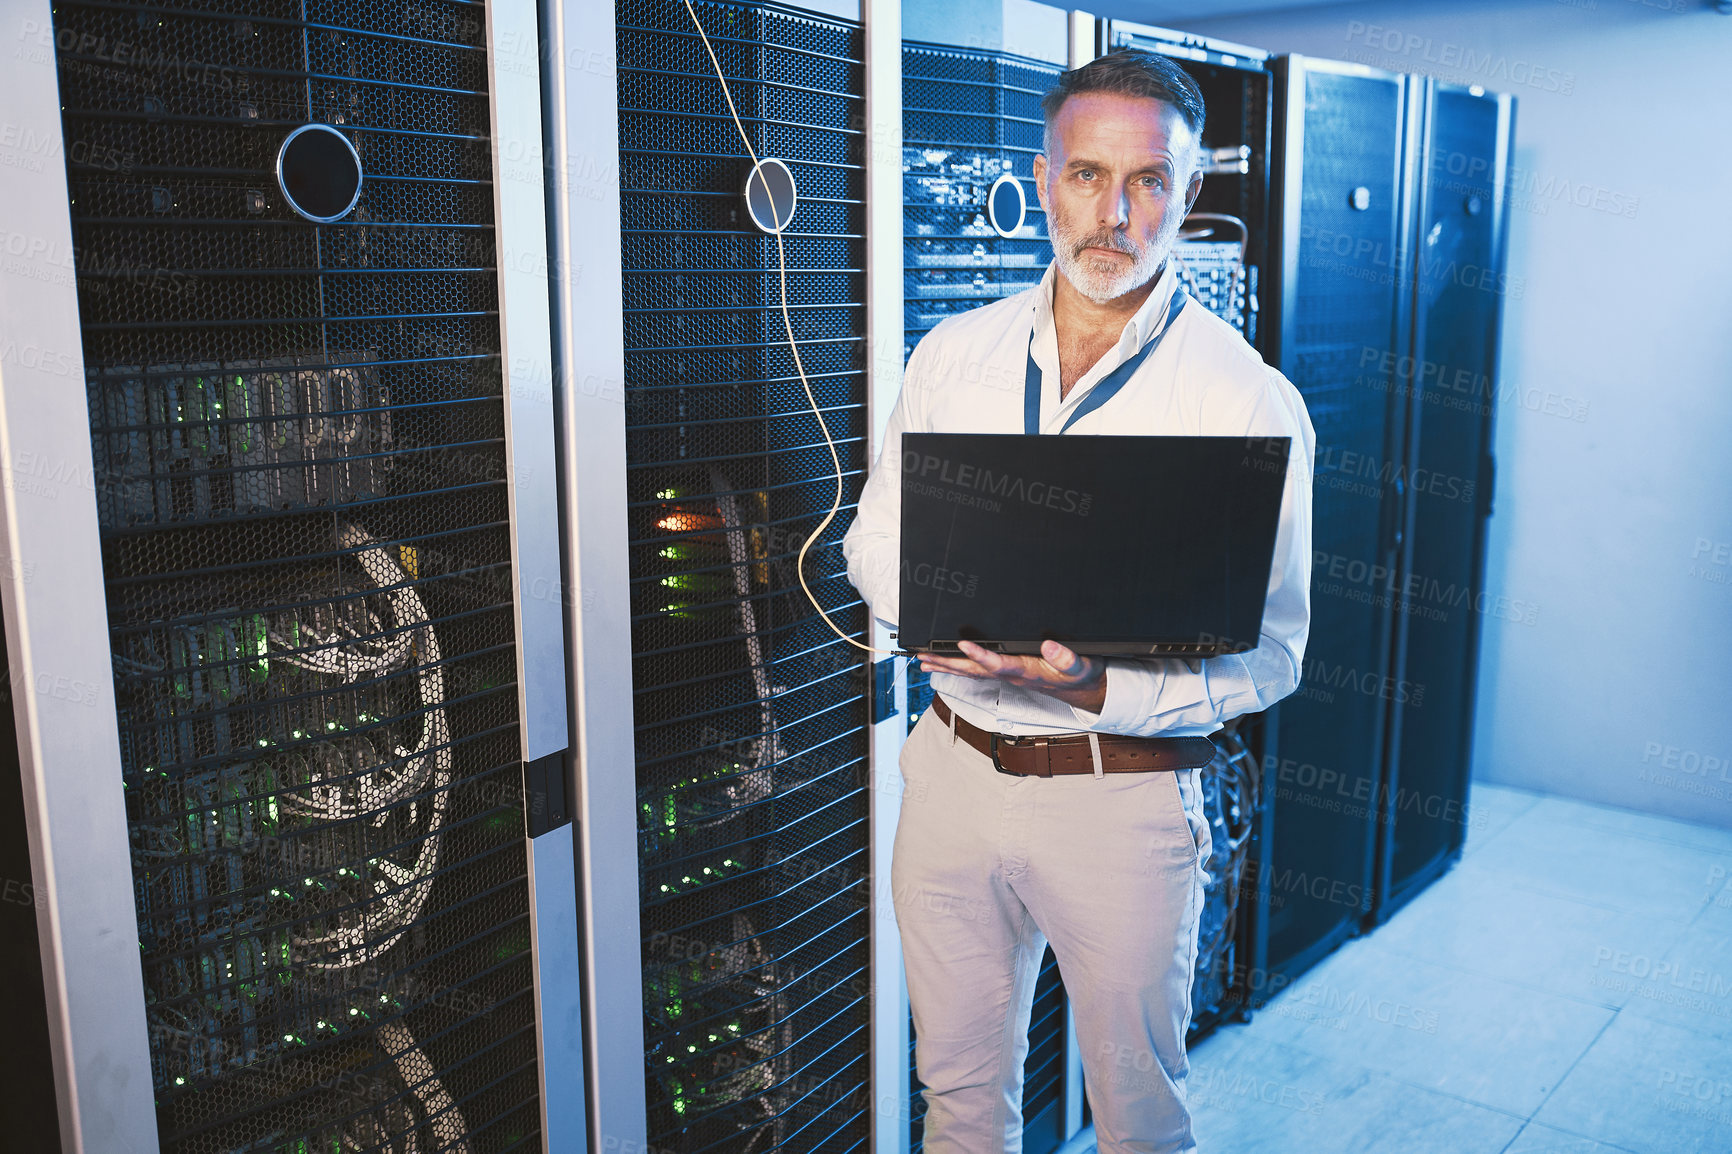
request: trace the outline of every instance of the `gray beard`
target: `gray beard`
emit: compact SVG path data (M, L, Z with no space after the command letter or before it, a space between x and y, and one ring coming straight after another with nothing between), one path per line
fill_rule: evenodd
M1132 265L1108 268L1078 254L1078 250L1088 242L1099 242L1100 236L1085 237L1053 222L1051 230L1055 259L1060 271L1079 294L1097 304L1105 304L1149 282L1160 271L1167 247L1156 242L1139 254L1128 252L1116 238L1103 247L1112 247L1133 257Z

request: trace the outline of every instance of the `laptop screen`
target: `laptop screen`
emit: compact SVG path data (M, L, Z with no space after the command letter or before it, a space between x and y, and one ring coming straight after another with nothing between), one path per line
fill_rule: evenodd
M925 433L904 434L901 455L901 577L899 643L907 649L953 650L959 638L1015 653L1037 653L1040 641L1050 637L1087 654L1209 655L1249 650L1257 645L1291 440L1287 437L1069 436Z

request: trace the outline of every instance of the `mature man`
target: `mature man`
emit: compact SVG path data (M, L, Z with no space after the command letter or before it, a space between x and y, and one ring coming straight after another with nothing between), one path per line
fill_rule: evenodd
M1038 379L1041 434L1286 435L1293 441L1259 647L1245 654L1200 660L1092 659L1049 640L1039 657L1003 656L964 642L962 656L922 656L938 698L906 743L900 765L909 785L894 845L892 889L903 943L926 1102L925 1149L934 1154L1021 1150L1021 1078L1036 970L1050 939L1073 1007L1101 1154L1194 1151L1185 1093L1190 992L1210 835L1202 811L1198 768L1101 773L1100 748L1118 749L1116 765L1159 761L1174 737L1209 735L1231 718L1265 708L1297 688L1309 621L1310 468L1315 437L1301 398L1231 327L1183 295L1169 257L1183 219L1200 191L1201 92L1177 66L1156 54L1121 50L1065 74L1045 99L1046 149L1033 168L1056 256L1038 288L944 321L917 346L845 546L851 579L883 622L897 620L900 434L910 431L1024 433L1024 391ZM1093 760L1094 772L1046 777L1000 774L986 753L992 732L1078 744L1077 766Z

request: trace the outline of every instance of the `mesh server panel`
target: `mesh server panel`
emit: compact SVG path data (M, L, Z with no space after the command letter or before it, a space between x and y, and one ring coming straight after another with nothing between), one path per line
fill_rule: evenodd
M1062 69L1050 63L1005 54L910 43L903 50L905 357L922 335L946 318L1034 286L1052 256L1032 179L1032 160L1042 147L1041 97L1053 86ZM1021 180L1027 202L1027 218L1011 237L1000 236L989 221L986 198L994 182L1007 173Z
M60 2L54 14L94 464L159 1135L170 1151L506 1150L539 1146L539 1114L516 688L483 12L475 3L233 0L172 6ZM357 207L340 223L316 225L293 214L275 183L275 152L294 127L334 125L358 152L367 175Z
M680 0L623 0L617 5L627 391L627 452L649 1137L653 1148L682 1151L848 1151L869 1133L868 1046L867 713L863 661L825 626L801 591L795 557L835 497L835 472L782 330L775 240L751 229L741 198L749 162L702 41ZM696 4L756 153L785 160L799 185L798 209L785 235L789 316L812 387L840 451L848 502L856 498L865 467L864 278L862 133L863 35L859 25L761 5ZM813 546L805 566L813 592L842 628L861 636L866 613L847 580L840 546L846 510Z
M1211 831L1211 853L1204 865L1208 875L1200 918L1193 985L1191 1037L1195 1038L1242 1010L1252 963L1244 953L1252 896L1246 884L1252 837L1264 802L1262 768L1235 726L1215 734L1216 757L1200 774L1205 816Z
M1419 227L1429 242L1425 259L1415 262L1418 351L1412 363L1438 369L1398 377L1394 390L1419 410L1414 469L1447 483L1414 487L1411 565L1401 590L1407 629L1404 679L1429 688L1423 702L1400 702L1401 724L1391 817L1382 826L1388 849L1385 918L1438 874L1460 851L1464 840L1484 574L1485 520L1490 508L1489 438L1497 389L1497 335L1501 296L1458 270L1495 270L1502 284L1503 257L1496 206L1507 158L1499 153L1499 131L1509 113L1495 96L1439 86L1433 90L1424 168L1426 210ZM1532 606L1516 602L1510 616L1529 622Z

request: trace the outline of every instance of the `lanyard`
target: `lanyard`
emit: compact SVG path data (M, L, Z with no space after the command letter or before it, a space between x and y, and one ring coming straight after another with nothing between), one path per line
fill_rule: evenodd
M1165 323L1143 347L1094 386L1089 396L1082 402L1065 422L1060 431L1065 432L1082 417L1104 405L1119 391L1166 335L1185 304L1187 296L1183 288L1175 285ZM1034 335L1031 331L1025 382L1025 434L1038 435L1042 374L1032 354Z

